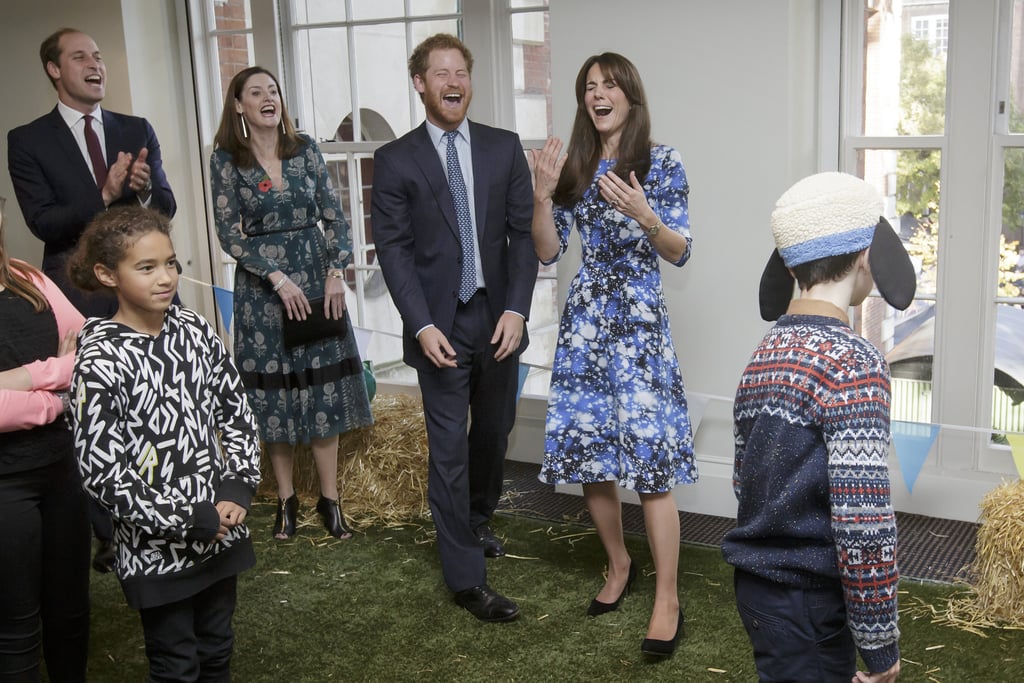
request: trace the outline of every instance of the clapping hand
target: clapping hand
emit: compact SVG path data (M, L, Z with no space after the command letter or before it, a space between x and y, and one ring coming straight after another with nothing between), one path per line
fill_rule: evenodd
M652 211L647 201L645 193L634 172L631 171L628 184L612 171L609 171L598 178L599 190L602 197L618 211L624 215L639 222Z
M561 154L562 142L557 138L550 136L541 150L530 150L530 154L534 172L534 193L535 201L542 201L550 198L553 194L557 185L567 155Z
M148 154L148 148L144 147L139 152L134 162L130 164L128 185L131 190L136 193L142 193L151 190L151 169L147 162Z

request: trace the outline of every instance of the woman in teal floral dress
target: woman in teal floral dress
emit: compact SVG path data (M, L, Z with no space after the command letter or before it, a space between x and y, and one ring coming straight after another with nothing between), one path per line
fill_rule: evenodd
M337 487L338 436L343 432L373 423L362 368L345 305L343 270L351 261L351 234L319 149L311 139L295 132L285 108L275 76L261 67L249 67L235 76L229 87L211 161L211 185L217 233L222 247L236 262L233 311L235 357L272 464L278 489L278 507L274 533L279 540L294 535L298 504L293 485L292 471L294 446L309 442L320 482L320 498L316 507L328 532L339 539L351 537L340 508ZM342 333L286 349L283 334L283 319L304 319L313 312L310 301L321 298L325 318L344 320Z
M682 380L672 340L659 271L659 258L680 267L690 258L687 179L678 153L670 147L651 144L649 112L636 66L620 54L606 53L587 59L576 80L577 113L566 157L560 141L552 138L534 158L535 202L532 233L540 262L553 263L564 253L574 224L582 240L582 264L569 289L555 353L546 426L545 452L540 478L548 483L581 483L587 505L608 557L607 581L587 610L592 617L617 609L638 573L624 545L619 485L639 493L656 576L654 607L641 651L652 655L669 656L676 647L683 619L678 597L679 516L672 490L677 485L696 481L691 430Z

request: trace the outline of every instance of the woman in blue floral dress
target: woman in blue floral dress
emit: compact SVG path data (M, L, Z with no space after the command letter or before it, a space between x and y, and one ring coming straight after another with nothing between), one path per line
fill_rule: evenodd
M654 608L641 649L651 655L670 655L676 647L683 620L678 597L679 516L671 489L697 479L684 387L673 345L658 266L659 257L681 267L690 255L686 176L678 153L670 147L651 144L649 114L640 78L632 62L613 52L588 58L575 81L578 107L567 155L561 155L562 142L552 138L534 158L535 182L534 242L541 263L553 263L565 252L572 227L576 225L582 240L582 265L571 285L560 325L547 412L545 455L539 479L552 484L579 483L608 558L607 582L587 610L592 617L617 609L636 577L636 568L624 545L618 485L639 493L657 579Z
M352 536L341 512L337 486L338 437L340 433L373 423L362 367L345 305L343 270L351 261L351 234L319 149L311 139L295 132L285 108L275 76L260 67L250 67L237 74L230 83L211 161L211 181L216 228L222 248L236 261L233 314L235 357L273 467L278 490L278 507L274 533L279 540L294 535L298 505L292 474L294 445L309 442L318 474L321 495L316 507L328 532L339 539ZM283 319L304 319L313 312L310 302L322 296L324 317L343 320L343 333L286 348L283 333Z

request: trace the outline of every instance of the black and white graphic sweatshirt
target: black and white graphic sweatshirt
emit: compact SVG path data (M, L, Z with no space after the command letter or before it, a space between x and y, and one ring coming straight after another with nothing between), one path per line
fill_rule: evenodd
M109 320L95 318L87 320L80 335L72 387L75 450L86 490L113 514L117 549L116 569L129 605L137 609L165 604L189 597L218 581L253 566L255 559L247 527L238 524L220 541L214 540L220 522L215 503L228 500L248 509L259 481L260 444L256 425L235 366L212 326L194 311L173 304L167 311L160 334L154 337Z

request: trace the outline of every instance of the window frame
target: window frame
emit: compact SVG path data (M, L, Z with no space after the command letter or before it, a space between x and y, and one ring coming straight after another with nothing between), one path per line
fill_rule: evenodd
M508 0L497 2L476 2L461 0L458 12L429 15L430 20L454 19L460 21L463 38L474 56L474 95L469 117L515 131L515 99L513 89L512 17L517 14L549 11L548 4L542 0L513 8ZM346 28L348 35L348 65L354 130L362 130L361 110L357 82L354 31L361 26L424 21L426 15L410 15L408 0L405 4L406 16L386 19L372 19L331 22L300 23L292 21L288 0L249 0L252 25L250 29L256 62L275 70L288 103L299 103L295 34L309 28ZM353 269L356 273L353 289L353 324L363 326L367 316L365 286L368 273L380 270L376 263L368 263L367 255L373 248L363 235L363 217L368 208L363 198L360 159L370 155L387 141L353 142L317 141L326 160L345 163L349 187L338 187L339 194L346 198L345 214L353 228ZM211 0L189 0L190 28L196 63L196 83L204 160L213 152L213 140L222 105L216 37L227 32L216 30ZM234 261L220 249L212 217L207 215L215 284L230 289L233 278ZM408 81L410 117L414 127L423 119L422 109L412 84ZM545 140L524 140L524 148L541 148ZM399 320L397 329L376 331L390 337L400 337L401 329ZM553 268L541 274L540 279L557 279L557 271ZM546 381L530 382L535 388L546 387ZM204 185L208 187L208 170L204 165ZM347 1L346 15L352 17L351 2ZM301 113L293 108L290 112L294 118ZM416 46L407 43L407 55ZM406 31L406 42L411 42L411 32Z
M918 295L918 300L934 300L936 309L932 385L931 423L947 427L940 430L933 454L923 471L938 473L956 471L970 478L1017 474L1008 448L991 442L992 394L995 348L996 282L998 274L998 243L1001 230L1002 148L1024 146L1024 135L1014 135L996 132L998 88L1008 86L1008 77L991 82L975 77L979 73L1006 73L1009 10L1013 0L979 0L969 3L950 0L947 31L946 119L942 135L865 136L857 127L862 119L864 0L843 0L843 89L840 134L840 170L857 174L857 152L863 149L934 149L941 153L939 210L942 217L938 248L936 296ZM977 50L976 45L992 45L991 51Z

